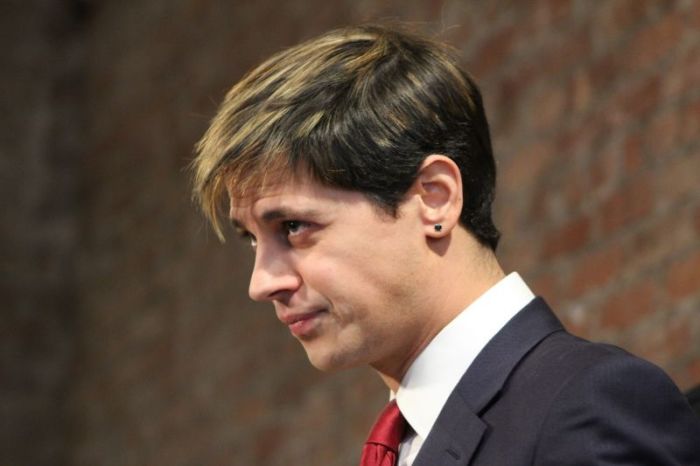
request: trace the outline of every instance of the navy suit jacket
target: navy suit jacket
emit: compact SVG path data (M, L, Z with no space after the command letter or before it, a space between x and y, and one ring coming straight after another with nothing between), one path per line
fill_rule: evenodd
M700 421L691 410L685 398L665 373L655 366L613 346L591 343L567 333L544 301L537 297L512 319L485 347L464 375L447 401L414 462L414 466L454 466L463 465L504 466L594 466L602 465L700 466Z

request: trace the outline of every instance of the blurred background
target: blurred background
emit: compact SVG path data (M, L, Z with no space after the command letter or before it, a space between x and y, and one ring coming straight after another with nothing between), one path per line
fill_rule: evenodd
M459 1L443 0L289 0L4 0L0 5L0 31L4 45L0 60L0 199L1 243L0 274L0 465L60 465L354 465L369 427L388 394L374 374L366 368L335 374L317 372L268 306L251 304L245 294L252 255L235 240L221 246L191 203L186 168L198 140L226 90L247 70L274 52L337 26L368 21L404 20L454 45L464 66L482 86L499 166L497 222L504 234L499 254L506 270L518 270L575 333L594 340L613 342L663 367L684 391L700 382L700 0L610 0Z

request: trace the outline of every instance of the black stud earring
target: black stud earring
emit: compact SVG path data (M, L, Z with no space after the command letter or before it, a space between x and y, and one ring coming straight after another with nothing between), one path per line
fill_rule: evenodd
M442 229L442 225L440 224L436 224L435 223L434 228L436 232L440 232Z

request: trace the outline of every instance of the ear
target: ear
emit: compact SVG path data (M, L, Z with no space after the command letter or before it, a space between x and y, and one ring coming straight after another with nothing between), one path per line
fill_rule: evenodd
M422 163L413 186L414 193L418 195L420 202L420 212L422 221L424 225L426 236L437 239L447 236L458 224L463 202L462 184L461 175L458 167L454 161L443 155L432 154L428 156Z

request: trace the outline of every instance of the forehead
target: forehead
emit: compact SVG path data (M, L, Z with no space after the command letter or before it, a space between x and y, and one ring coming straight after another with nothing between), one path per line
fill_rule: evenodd
M230 179L226 180L226 189L231 207L240 208L251 207L263 199L285 197L302 197L313 193L320 194L325 189L320 184L306 177L284 172L280 173L276 176L258 180L253 183L247 183L244 187L235 180Z
M370 202L361 193L325 186L305 176L291 175L282 176L273 182L269 182L255 189L249 189L244 193L239 193L231 183L227 183L227 189L230 204L229 215L232 220L242 223L249 217L264 219L268 217L279 216L281 212L292 214L300 212L321 212L329 210L335 210L342 205L347 206Z

